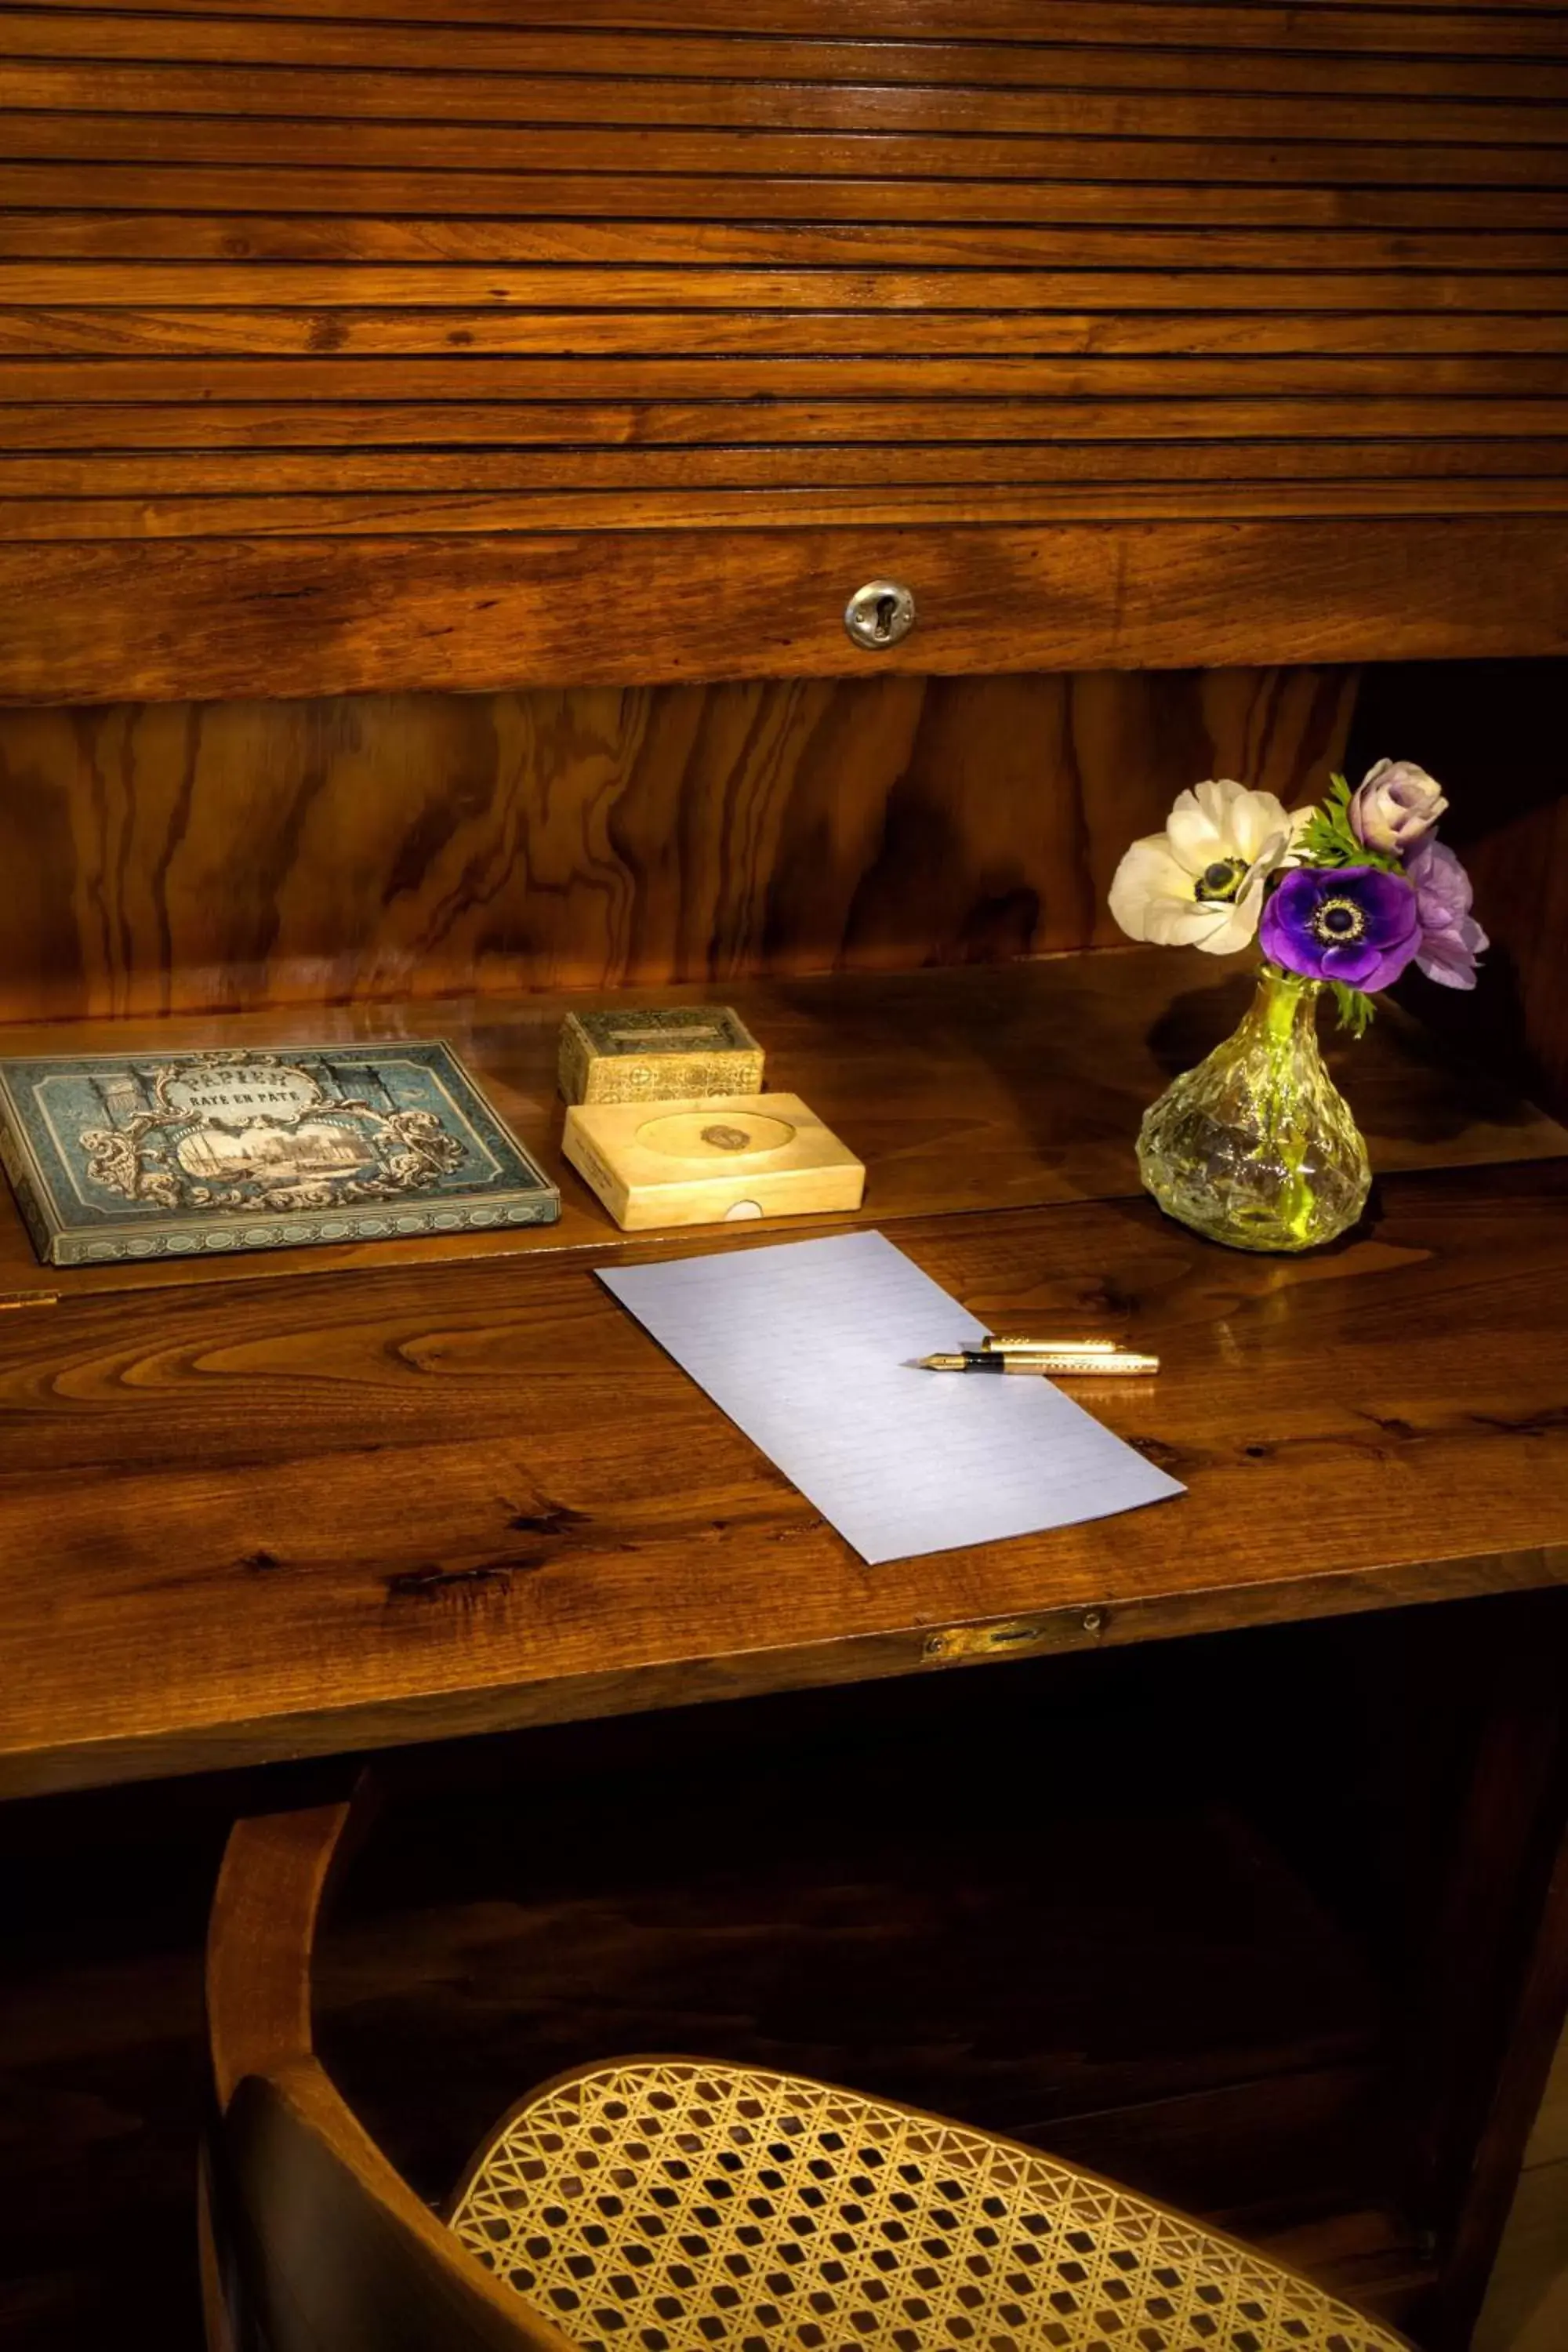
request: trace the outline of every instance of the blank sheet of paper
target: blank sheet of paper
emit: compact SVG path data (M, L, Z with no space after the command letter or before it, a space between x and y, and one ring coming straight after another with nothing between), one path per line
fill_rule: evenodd
M875 1563L1073 1524L1142 1506L1184 1491L1044 1378L942 1374L918 1370L912 1359L978 1341L985 1329L881 1234L866 1232L636 1266L599 1268L599 1278L868 1562Z

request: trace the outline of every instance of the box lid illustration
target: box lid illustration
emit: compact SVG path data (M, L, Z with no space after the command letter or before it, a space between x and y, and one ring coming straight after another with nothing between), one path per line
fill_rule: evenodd
M40 1257L56 1265L482 1229L555 1221L560 1193L513 1137L445 1042L422 1040L333 1046L0 1060L0 1152Z

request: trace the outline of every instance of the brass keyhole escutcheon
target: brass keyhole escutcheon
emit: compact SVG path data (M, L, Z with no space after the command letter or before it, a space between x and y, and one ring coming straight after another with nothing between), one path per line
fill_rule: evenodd
M908 587L897 582L878 579L864 585L851 596L844 614L845 628L854 643L872 650L883 650L900 642L913 628L917 616L914 596Z

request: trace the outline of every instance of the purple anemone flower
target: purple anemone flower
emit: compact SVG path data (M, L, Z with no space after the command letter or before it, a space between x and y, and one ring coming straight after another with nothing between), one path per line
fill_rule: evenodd
M1406 870L1416 895L1420 935L1415 959L1418 969L1434 981L1449 987L1468 990L1476 985L1476 959L1489 944L1487 934L1471 914L1472 885L1460 861L1452 850L1429 835L1407 856Z
M1372 992L1387 988L1412 960L1423 941L1416 890L1401 876L1373 867L1353 866L1338 868L1296 868L1286 874L1269 899L1262 918L1259 938L1264 954L1290 972Z

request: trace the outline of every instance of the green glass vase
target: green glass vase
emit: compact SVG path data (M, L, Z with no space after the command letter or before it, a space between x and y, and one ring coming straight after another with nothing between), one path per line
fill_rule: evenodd
M1369 1193L1370 1171L1365 1146L1348 1106L1328 1076L1319 1047L1315 1019L1321 983L1264 967L1252 1005L1234 1034L1196 1067L1179 1077L1143 1117L1137 1157L1143 1182L1165 1213L1205 1235L1232 1247L1266 1252L1297 1253L1331 1241L1358 1222Z

